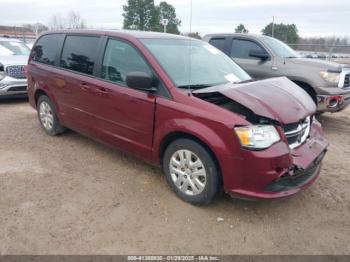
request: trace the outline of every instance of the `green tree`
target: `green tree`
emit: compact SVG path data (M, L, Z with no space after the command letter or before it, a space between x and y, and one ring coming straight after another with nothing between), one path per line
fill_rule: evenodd
M181 24L181 22L176 16L175 8L171 5L164 1L162 1L157 8L158 10L159 18L160 20L164 19L168 19L167 31L168 33L179 34L180 32L178 28Z
M123 29L131 29L144 31L159 30L159 17L156 8L154 4L154 0L128 0L127 5L123 5L124 14L123 12L124 22Z
M236 33L248 33L249 32L248 29L247 30L243 24L240 24L236 27L235 32Z
M181 22L176 16L175 8L171 5L164 1L160 2L159 6L155 6L154 0L128 0L126 5L123 6L124 14L123 12L124 22L123 29L131 29L145 31L150 31L163 32L163 25L161 25L161 19L168 19L167 32L175 34L180 34L178 27L180 26Z
M297 44L299 39L298 30L295 24L275 24L273 30L273 24L271 23L265 27L262 31L263 34L268 36L272 36L272 31L274 31L274 37L286 43L291 44Z

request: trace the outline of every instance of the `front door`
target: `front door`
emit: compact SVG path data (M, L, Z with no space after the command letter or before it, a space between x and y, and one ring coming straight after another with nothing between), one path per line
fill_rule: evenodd
M231 58L247 72L254 78L261 79L271 77L273 63L271 55L267 60L262 60L258 58L250 56L250 52L253 50L257 50L268 53L262 46L255 42L251 40L238 38L233 38L231 48Z
M88 93L92 98L85 100L92 105L87 105L90 109L91 113L88 120L91 132L105 142L123 150L147 159L151 158L153 139L153 132L156 101L156 97L152 94L127 87L126 82L126 77L129 72L143 72L153 76L153 72L137 49L127 42L114 39L109 39L105 49L101 67L100 77L93 79L88 83Z

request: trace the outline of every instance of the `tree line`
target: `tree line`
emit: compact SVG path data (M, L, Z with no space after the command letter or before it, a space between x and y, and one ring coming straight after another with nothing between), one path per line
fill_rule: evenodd
M179 28L181 24L181 20L177 17L175 7L165 1L161 1L157 6L153 0L128 0L123 7L123 28L126 29L148 31L163 32L164 28L161 22L165 18L168 22L166 32L174 34L180 34ZM300 50L320 52L325 52L329 51L330 46L336 46L335 52L350 52L349 46L350 40L345 37L300 37L298 31L296 24L268 23L261 31L263 35L272 36L290 45L294 48ZM60 14L52 15L47 26L40 23L23 25L23 27L33 32L39 33L47 30L72 29L87 28L86 21L82 18L78 12L70 11L65 17ZM250 33L244 24L239 24L234 30L235 33ZM191 37L201 39L199 32L193 32L185 34Z

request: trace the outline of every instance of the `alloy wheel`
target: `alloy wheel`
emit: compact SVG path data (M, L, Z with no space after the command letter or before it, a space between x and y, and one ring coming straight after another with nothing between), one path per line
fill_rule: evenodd
M50 105L46 102L44 101L42 102L41 103L39 109L40 120L43 126L46 130L50 130L53 128L54 118Z
M170 165L169 165L171 177L176 187L182 192L187 195L193 196L201 193L205 188L207 181L207 176L204 164L201 160L196 154L189 150L179 150L174 153L170 159Z

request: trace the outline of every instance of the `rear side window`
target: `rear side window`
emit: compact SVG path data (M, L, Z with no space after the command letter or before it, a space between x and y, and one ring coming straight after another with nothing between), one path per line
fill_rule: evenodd
M250 56L249 55L251 51L252 50L260 50L265 51L263 48L256 43L252 41L248 40L237 39L233 39L231 51L231 56L232 58L251 59L258 59Z
M57 34L52 34L48 35L45 35L41 37L33 48L32 56L32 60L38 62L50 65L54 65L55 64L55 60L61 46L63 35Z
M225 38L214 38L210 40L209 43L215 47L222 51L224 51L225 43Z
M89 75L93 75L93 71L96 59L98 46L100 37L90 36L67 36L64 45L60 62L60 66L64 68Z
M101 77L106 80L118 83L126 87L126 77L128 73L133 72L143 72L148 74L152 76L152 71L144 59L138 51L132 46L126 42L110 39L108 42L105 52L102 67Z

